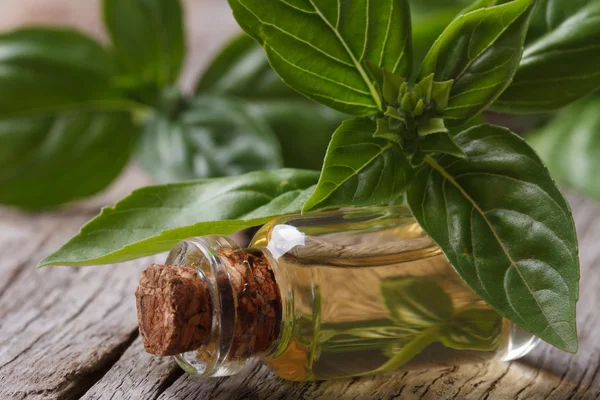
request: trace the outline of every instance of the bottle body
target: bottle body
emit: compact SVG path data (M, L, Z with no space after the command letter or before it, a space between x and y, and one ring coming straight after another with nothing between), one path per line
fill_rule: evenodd
M279 290L281 302L279 332L270 347L252 356L259 357L279 376L292 380L316 380L365 375L402 369L420 369L465 363L475 363L494 359L507 360L518 358L532 349L539 340L496 313L461 280L439 249L419 227L405 207L374 207L279 218L263 226L245 252L263 255L272 269ZM179 359L185 366L190 364L189 355ZM191 357L206 357L201 350Z

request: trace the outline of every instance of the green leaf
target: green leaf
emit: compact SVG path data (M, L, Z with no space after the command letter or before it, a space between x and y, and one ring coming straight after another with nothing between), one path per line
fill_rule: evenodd
M453 309L452 300L436 282L427 278L408 276L384 282L381 286L381 293L390 317L397 326L402 328L404 332L398 335L398 340L391 344L388 352L391 356L390 360L380 367L377 372L391 371L403 365L420 353L432 343L439 340L441 331L446 322L452 315Z
M25 29L0 35L0 85L3 89L0 94L0 203L35 209L53 206L97 193L108 185L119 173L128 160L136 135L130 112L136 108L133 104L118 97L109 87L115 70L109 56L98 43L74 31L59 29Z
M421 79L434 72L436 81L454 80L444 117L448 127L461 125L488 107L508 86L518 67L530 17L535 0L516 0L509 3L494 7L479 9L463 15L455 19L435 42L424 60L420 74Z
M448 154L460 158L465 158L466 156L463 150L455 142L448 132L436 132L420 138L419 147L425 153L437 153Z
M366 60L401 76L407 76L411 62L411 36L410 17L407 0L388 0L375 2L367 0L358 0L350 2L323 0L275 0L267 2L260 0L228 0L239 25L265 48L270 63L287 84L308 97L340 111L357 115L371 114L382 110L382 99L365 65Z
M332 134L345 117L343 114L303 98L281 101L277 99L248 102L247 107L251 114L266 121L279 140L284 166L291 168L301 168L319 170L322 166L328 144Z
M492 309L484 308L470 308L460 312L452 318L444 328L440 340L445 346L461 350L479 350L490 351L495 349L499 344L502 334L502 317Z
M376 130L372 137L379 138L394 142L400 144L402 139L399 133L391 128L388 120L383 118L376 119ZM390 109L395 113L397 111L394 109Z
M292 98L296 99L301 98L296 92L286 85L270 66L267 60L264 50L249 36L243 33L234 38L223 47L203 74L198 83L196 89L196 94L211 93L232 95L249 100L266 100L276 98L281 99Z
M95 194L110 184L128 162L136 137L136 129L133 125L129 114L120 112L90 113L80 112L25 119L0 120L0 199L0 203L31 209L39 209L56 205Z
M279 144L272 131L263 119L250 113L246 108L244 103L236 99L205 95L197 97L174 121L159 115L147 124L140 148L140 162L145 169L161 182L170 182L198 178L204 178L237 175L256 170L276 169L282 166Z
M417 6L421 4L422 0L411 1L412 19L413 59L413 73L418 75L420 67L428 51L444 30L452 21L464 5L459 4L448 6L435 3L426 8L420 9ZM415 81L419 76L414 76Z
M385 100L388 104L396 104L397 100L402 85L406 83L405 79L399 75L391 74L388 70L383 69L383 88L382 92Z
M576 104L561 112L546 126L527 136L529 142L546 162L554 178L563 184L573 188L595 199L600 201L600 178L596 175L600 168L600 99L595 98L585 102Z
M115 68L109 56L97 42L73 30L59 29L36 28L19 30L0 35L0 85L3 89L0 93L0 118L18 118L26 116L39 115L43 116L48 113L71 110L78 110L84 107L87 111L130 109L132 104L120 100L116 92L110 89L110 82L114 76Z
M538 4L532 17L526 43L530 43L547 33L555 29L567 19L579 11L594 0L538 0Z
M381 286L381 293L389 313L389 318L407 328L416 328L423 329L428 328L435 324L445 323L452 315L453 311L452 300L436 282L430 279L421 277L409 277L411 276L385 281Z
M298 212L312 191L318 178L318 173L313 171L282 169L284 170L252 172L242 176L201 180L172 184L152 186L139 189L112 207L104 208L101 213L82 228L80 232L60 249L40 262L39 266L58 265L91 265L120 262L169 250L182 239L206 234L230 234L245 228L262 224L278 216Z
M463 280L494 309L520 326L560 349L575 353L577 346L575 307L578 297L579 263L575 229L568 204L558 189L539 157L521 138L504 128L487 125L482 125L467 130L454 137L456 141L463 149L469 158L458 160L450 156L427 157L425 166L418 170L408 190L408 203L419 224L439 246Z
M412 169L401 149L397 144L384 139L372 137L377 128L375 122L370 119L362 117L344 121L334 134L328 149L318 186L304 206L303 211L349 206L355 206L379 204L386 204L394 200L405 188L412 176Z
M184 59L185 47L181 6L179 0L103 0L105 23L109 32L121 70L123 86L134 88L148 86L155 88L161 88L174 83L177 79Z
M600 2L594 1L525 48L519 69L512 83L493 106L499 111L516 113L531 112L544 112L558 109L599 89L600 89L600 32Z
M279 140L285 167L296 168L321 169L327 146L333 132L344 119L344 115L307 99L287 86L272 69L267 60L264 50L248 35L242 34L227 44L205 72L197 87L197 94L213 94L235 96L244 102L250 113L266 121Z

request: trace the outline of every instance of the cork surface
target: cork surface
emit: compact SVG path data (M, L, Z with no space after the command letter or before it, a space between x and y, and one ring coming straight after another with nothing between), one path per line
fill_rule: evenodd
M199 278L194 269L184 266L172 266L153 264L144 270L140 278L140 282L135 294L140 332L146 352L159 356L170 356L197 350L210 340L213 317L213 302L221 301L223 319L229 316L235 320L231 349L229 353L229 359L244 359L264 352L269 349L278 336L281 323L281 301L279 291L273 272L264 256L226 248L219 251L219 255L229 271L230 281L219 278L218 286L231 285L233 296L229 301L212 299L207 282Z
M146 351L152 354L160 356L169 356L196 349L204 344L208 339L211 331L212 317L212 305L209 290L198 277L193 269L183 266L168 266L153 264L144 270L141 276L139 285L135 293L140 331Z

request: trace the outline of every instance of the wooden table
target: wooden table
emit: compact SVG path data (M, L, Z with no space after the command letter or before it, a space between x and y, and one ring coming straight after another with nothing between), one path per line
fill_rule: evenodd
M581 343L578 355L570 355L543 344L522 360L509 363L491 362L485 364L424 371L400 372L366 378L309 383L292 383L280 379L257 363L235 377L198 380L184 374L172 360L155 358L145 353L137 329L134 293L141 269L151 261L144 259L117 265L81 268L54 267L36 270L36 262L61 244L78 230L82 224L98 212L99 206L120 197L132 187L146 183L147 179L135 168L131 168L114 189L102 198L57 212L32 216L8 209L0 210L0 377L0 399L48 398L53 399L323 399L561 399L600 398L600 333L600 320L595 313L600 302L600 272L596 269L600 256L600 205L569 194L580 238L582 268L581 299L578 305L578 324Z

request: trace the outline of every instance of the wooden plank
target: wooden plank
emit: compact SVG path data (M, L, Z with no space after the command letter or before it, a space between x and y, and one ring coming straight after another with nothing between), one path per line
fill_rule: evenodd
M88 219L89 215L49 214L37 216L4 211L0 215L0 273L9 278L1 286L0 300L0 398L75 398L84 392L112 366L137 335L135 308L133 294L141 267L149 261L142 260L117 266L79 269L75 268L48 268L37 270L35 266L39 259L61 244Z
M146 399L155 398L184 373L172 358L158 358L145 353L141 339L138 337L131 345L114 366L107 372L105 376L89 389L82 398L87 400L108 399Z

